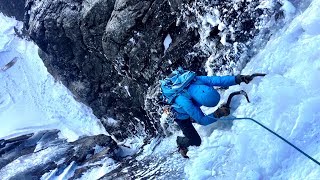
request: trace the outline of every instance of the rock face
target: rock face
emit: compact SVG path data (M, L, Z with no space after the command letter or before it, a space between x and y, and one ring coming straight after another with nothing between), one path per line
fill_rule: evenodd
M0 12L4 13L5 14L10 17L15 17L17 20L22 21L23 21L24 17L24 14L25 0L1 0L0 5Z
M260 33L264 34L261 38L267 39L270 33L262 28L266 23L270 26L274 25L276 17L280 17L279 9L281 5L275 1L272 6L260 6L260 1L223 1L157 0L42 0L26 0L25 26L31 39L41 48L39 53L50 73L70 89L77 99L92 108L95 115L100 118L109 133L121 140L133 134L151 137L159 133L159 108L155 102L156 86L158 80L169 74L171 70L179 66L195 71L199 74L205 74L203 67L207 60L211 71L216 72L227 71L232 73L234 69L241 70L241 66L257 51L250 40ZM172 42L165 47L163 42L170 35Z
M160 75L169 71L169 66L177 66L182 64L195 70L200 68L201 62L196 64L186 63L184 58L200 38L194 31L190 31L182 26L176 26L176 17L175 12L170 6L168 1L146 1L134 0L126 1L122 0L72 1L68 0L38 1L28 0L25 7L30 13L26 15L26 27L30 36L40 47L40 54L49 72L69 88L79 100L92 108L95 115L101 118L108 131L120 139L139 132L152 136L157 133L158 126L156 122L150 121L144 108L148 87L158 80ZM165 53L163 41L169 32L174 38L174 42ZM108 117L115 119L117 123L109 124Z
M90 136L82 138L74 142L68 142L64 139L58 137L59 130L49 130L25 135L9 139L0 139L0 177L5 179L9 178L12 179L40 179L43 175L47 173L53 176L58 176L69 166L75 167L75 174L70 179L80 178L83 173L92 168L92 164L103 166L99 162L108 158L117 159L118 145L108 136L104 135ZM15 172L11 170L16 169Z
M159 179L163 180L168 179L185 179L185 175L183 170L183 166L178 167L175 165L185 163L184 159L181 159L180 155L174 154L176 155L170 154L166 154L162 156L152 155L142 160L130 159L124 161L115 169L101 177L100 180L112 180L135 179Z

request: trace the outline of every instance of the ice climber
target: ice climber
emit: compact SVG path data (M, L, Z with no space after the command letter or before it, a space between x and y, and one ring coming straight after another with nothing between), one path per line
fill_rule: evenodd
M247 85L251 81L253 77L249 75L225 76L197 76L193 71L185 71L181 68L179 68L165 79L161 81L161 100L166 104L170 104L170 110L174 117L174 121L178 124L184 135L184 137L178 136L176 141L178 146L179 151L183 157L188 158L187 154L189 146L200 146L201 142L201 138L195 129L192 123L197 123L204 126L216 122L220 117L227 116L230 114L230 108L222 106L211 114L205 115L200 108L201 106L212 107L216 106L220 100L220 96L218 92L214 87L227 87L239 84L244 81ZM168 109L164 110L168 112Z

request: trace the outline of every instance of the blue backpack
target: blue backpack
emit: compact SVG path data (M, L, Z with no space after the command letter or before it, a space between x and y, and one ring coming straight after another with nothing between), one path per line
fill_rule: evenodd
M162 97L164 103L169 104L173 104L175 98L182 93L187 86L192 82L196 75L196 73L191 71L186 71L179 67L179 68L171 73L168 77L163 80L160 80L161 85Z

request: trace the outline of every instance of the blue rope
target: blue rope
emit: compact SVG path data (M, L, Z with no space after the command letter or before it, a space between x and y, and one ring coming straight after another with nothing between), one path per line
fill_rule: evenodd
M284 138L267 127L256 120L251 118L243 117L245 118L224 118L220 120L250 120L254 122L267 130L276 136L284 141L291 146L304 155L314 162L318 165L320 166L320 163L316 160L297 147L293 144Z

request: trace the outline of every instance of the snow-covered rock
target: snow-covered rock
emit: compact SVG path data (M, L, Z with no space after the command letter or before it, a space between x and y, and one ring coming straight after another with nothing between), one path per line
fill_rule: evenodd
M81 138L73 142L68 142L64 139L59 138L59 130L47 130L6 139L0 139L0 177L3 179L38 179L42 178L47 179L53 178L62 179L76 179L81 177L85 173L90 171L94 168L105 166L106 174L109 165L109 171L116 167L116 162L112 159L116 159L118 150L118 146L109 136L105 135L89 136ZM100 177L99 174L91 175L92 179L94 177L99 178L104 175L100 173ZM99 146L101 150L98 152L94 151L96 146Z

